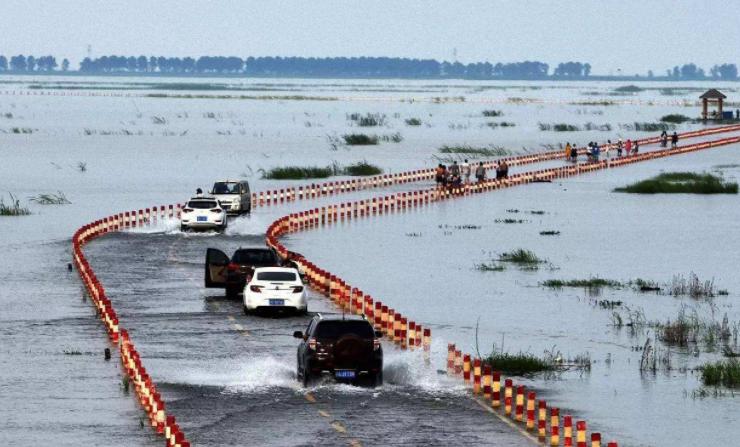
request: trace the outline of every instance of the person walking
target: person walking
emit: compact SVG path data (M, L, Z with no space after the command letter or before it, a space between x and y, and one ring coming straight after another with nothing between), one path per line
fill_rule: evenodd
M571 145L568 141L565 146L565 158L566 160L570 157L571 153Z
M623 151L623 144L621 138L620 138L617 143L617 153L618 157L622 157Z
M632 143L631 139L628 139L625 144L625 152L629 157L631 150L632 152Z
M460 174L460 167L457 162L458 161L454 161L452 165L450 166L449 171L449 175L452 176L459 176Z
M574 144L571 149L570 159L574 162L577 162L578 156L578 148L577 144Z
M443 164L438 164L438 166L435 170L435 180L437 184L437 186L441 186L444 182L445 173Z
M479 162L478 166L476 167L475 174L476 179L478 183L484 182L486 174L486 171L483 165L483 162Z
M678 135L674 130L674 132L671 137L671 147L676 149L679 138Z
M660 136L661 140L661 146L663 147L667 147L668 135L666 131L667 130L663 130Z
M466 158L461 166L461 171L463 180L466 185L470 183L471 169L471 167Z
M638 140L635 140L632 152L633 152L633 155L637 155L639 150L639 144Z

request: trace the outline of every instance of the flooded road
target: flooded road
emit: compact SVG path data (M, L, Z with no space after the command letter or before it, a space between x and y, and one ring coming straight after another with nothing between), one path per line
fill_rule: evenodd
M256 209L251 217L234 221L225 235L184 235L172 228L108 235L85 249L170 408L196 445L252 444L267 445L456 445L469 442L490 445L526 445L527 440L478 407L458 381L440 374L448 340L474 352L477 325L479 352L487 355L493 343L509 352L560 352L565 358L588 354L593 361L591 370L521 380L550 401L589 420L593 427L624 445L730 445L737 437L738 393L720 388L721 396L702 395L696 366L721 357L721 347L659 348L670 353L670 369L640 374L638 346L656 335L651 326L633 330L615 325L615 311L626 322L637 314L650 321L675 319L682 306L708 324L728 317L731 327L738 323L738 196L635 196L610 193L612 188L668 170L717 171L737 182L737 145L543 184L535 184L288 236L285 244L433 329L433 365L427 369L416 355L386 348L385 386L373 391L325 383L305 390L295 381L295 331L305 329L307 317L272 319L242 315L240 303L203 288L203 256L209 245L226 250L263 243L265 229L277 216L308 208L308 202ZM247 178L255 191L305 183L261 179L260 169L291 164L325 165L369 160L389 173L432 166L446 156L438 150L444 145L497 145L518 153L570 142L652 134L623 129L634 121L655 121L667 113L689 113L697 84L670 98L649 89L608 106L578 103L613 100L611 83L565 83L498 85L471 82L421 87L419 82L399 82L395 92L368 92L348 81L349 86L302 86L316 95L343 89L341 101L253 101L133 97L64 97L0 96L0 194L15 193L33 214L0 220L0 371L0 445L158 445L162 440L142 424L143 412L122 381L117 355L105 362L102 351L110 345L75 272L67 272L72 234L81 224L114 212L182 201L199 186L207 189L217 178ZM544 288L541 281L596 276L625 282L639 278L665 283L692 272L729 292L709 302L639 293L628 287L594 291ZM332 137L359 131L348 114L387 113L388 125L368 131L380 134L402 133L403 141L370 147L332 146ZM503 272L479 272L474 266L515 248L530 249L548 262L533 272L508 265ZM538 122L611 123L613 131L548 132L539 130ZM412 184L311 201L310 207L431 186ZM34 195L63 191L73 204L43 207L28 200ZM481 116L482 109L499 108L514 127L492 129ZM333 310L323 297L310 296L311 312ZM434 102L437 96L464 96L469 102ZM421 117L424 125L410 128L402 123L409 117ZM621 306L605 310L598 303L622 300ZM688 122L678 132L702 127ZM560 231L559 236L540 236L546 230ZM23 90L23 82L0 90ZM14 133L16 126L33 132Z

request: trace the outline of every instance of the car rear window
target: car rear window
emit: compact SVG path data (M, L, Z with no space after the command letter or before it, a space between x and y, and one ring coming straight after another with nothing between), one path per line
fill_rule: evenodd
M190 201L187 206L190 208L197 209L208 209L217 207L217 203L214 201Z
M239 194L239 183L219 182L215 182L213 189L213 194Z
M257 280L264 281L274 281L291 282L296 280L296 274L292 272L279 272L275 271L273 272L261 272L257 274Z
M272 251L263 249L255 249L253 250L237 250L234 254L232 261L238 264L258 266L273 266L277 264L277 259Z
M367 321L347 320L338 320L336 321L320 321L317 326L316 335L317 338L326 338L335 339L347 334L353 334L365 339L369 339L374 338L374 330Z

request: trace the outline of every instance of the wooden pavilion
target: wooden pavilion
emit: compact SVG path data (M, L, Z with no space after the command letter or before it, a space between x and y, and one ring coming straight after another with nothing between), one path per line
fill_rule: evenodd
M702 101L702 119L706 120L710 118L710 115L708 111L709 103L711 102L717 104L717 110L711 114L711 118L721 120L723 117L723 102L727 97L716 89L711 89L706 92L699 97Z

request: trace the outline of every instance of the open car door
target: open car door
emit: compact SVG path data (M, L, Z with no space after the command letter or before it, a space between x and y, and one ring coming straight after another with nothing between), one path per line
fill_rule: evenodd
M230 259L225 253L218 249L208 248L206 253L205 272L205 287L210 288L225 288L227 279L227 267L230 261Z

